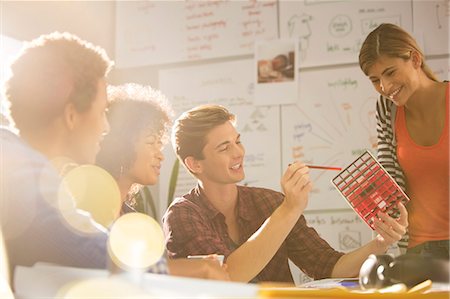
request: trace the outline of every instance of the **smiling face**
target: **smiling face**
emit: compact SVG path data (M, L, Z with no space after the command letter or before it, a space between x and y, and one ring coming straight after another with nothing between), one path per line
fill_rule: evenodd
M372 65L368 71L368 76L377 92L393 101L398 106L402 106L406 104L408 100L414 93L417 89L419 84L419 73L421 70L420 66L421 62L420 59L416 53L412 52L410 59L396 58L386 56L382 56Z
M244 179L245 175L243 167L243 162L245 150L240 140L240 135L230 121L228 121L223 124L216 127L211 130L206 137L206 144L203 150L204 160L197 160L198 165L197 176L200 181L204 182L209 182L223 184L234 184Z
M128 176L131 182L143 185L155 185L157 182L160 174L161 162L165 159L162 152L163 148L163 144L159 135L150 132L146 130L140 134L138 139L135 144L135 159L131 166L125 175Z

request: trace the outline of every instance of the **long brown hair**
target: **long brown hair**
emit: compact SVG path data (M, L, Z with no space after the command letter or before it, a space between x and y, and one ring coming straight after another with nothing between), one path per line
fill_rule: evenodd
M416 41L410 34L398 26L393 24L385 23L380 25L367 36L361 47L359 57L359 62L361 70L367 75L370 68L375 64L379 57L384 55L390 57L395 57L407 60L411 57L411 52L414 51L420 55L422 62L421 68L428 78L434 81L438 81L437 77L425 62L423 51L421 50Z

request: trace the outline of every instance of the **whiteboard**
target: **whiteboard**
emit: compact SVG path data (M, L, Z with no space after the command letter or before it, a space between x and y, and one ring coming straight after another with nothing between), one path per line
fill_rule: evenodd
M251 186L259 186L279 190L279 182L281 173L280 130L280 106L254 106L253 101L254 85L253 60L240 60L231 62L192 67L162 70L159 74L160 86L161 91L168 97L173 106L177 118L183 112L195 106L208 103L213 104L219 104L224 106L237 116L237 129L241 134L241 140L246 150L244 161L244 166L246 177L240 184ZM167 200L169 178L171 173L175 157L171 146L167 146L164 152L165 158L161 171L160 188L160 198L163 203ZM181 166L175 193L175 196L182 196L196 185L196 180ZM162 204L162 213L167 205Z
M425 55L450 54L449 33L450 5L450 0L433 1L429 0L427 1L413 1L413 11L414 35L421 44Z
M446 57L448 58L441 58L427 59L426 62L427 64L432 70L438 78L442 81L446 80L450 80L450 57Z
M367 224L363 222L353 210L342 210L340 211L331 211L316 213L307 213L304 215L308 225L315 228L319 235L331 245L336 250L344 252L349 252L356 249L372 240L372 231ZM295 265L291 264L291 271L296 285L312 280L295 266Z
M261 1L222 1L116 1L116 64L119 68L168 63L249 54L253 53L255 39L273 39L278 37L277 0Z
M344 167L350 163L366 149L374 151L376 147L376 130L375 107L378 95L367 78L357 66L348 66L331 69L304 71L300 73L299 98L297 105L282 105L282 159L283 165L287 165L294 160L300 160L308 164L325 165ZM337 175L337 171L327 171L311 169L310 174L313 183L313 187L308 205L307 210L313 210L343 208L349 208L348 204L338 193L330 182L333 177Z
M361 45L367 35L381 23L394 23L411 32L412 28L412 20L411 1L337 1L309 0L297 1L281 0L279 4L280 8L280 38L298 38L300 46L300 67L305 67L346 63L357 62Z
M14 58L20 51L22 47L23 43L20 41L0 34L0 85L3 85L4 80L10 76L10 70L9 66ZM0 92L0 126L7 123L6 117L5 117L7 109L5 101L3 98L3 92Z
M334 211L315 213L309 213L305 214L305 217L309 226L314 227L322 238L328 242L334 249L344 252L349 252L358 248L372 240L372 231L367 224L363 222L359 216L352 210Z
M0 77L1 83L8 76L10 72L9 67L10 64L14 58L19 52L22 47L23 43L20 41L4 35L0 35Z

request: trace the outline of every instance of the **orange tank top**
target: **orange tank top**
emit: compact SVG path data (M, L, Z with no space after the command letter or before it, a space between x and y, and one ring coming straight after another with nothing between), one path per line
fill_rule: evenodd
M438 142L431 146L422 146L415 143L408 133L406 125L404 107L398 107L396 118L397 154L399 163L404 173L406 180L406 192L412 201L408 204L409 222L409 248L413 247L427 241L438 240L445 240L449 239L449 150L449 85L447 85L446 102L446 118L443 131Z

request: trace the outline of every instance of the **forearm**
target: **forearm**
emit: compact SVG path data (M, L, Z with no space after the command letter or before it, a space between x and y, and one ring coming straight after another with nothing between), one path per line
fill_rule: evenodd
M383 254L386 252L387 248L380 246L376 239L374 239L365 245L357 249L342 256L337 262L333 269L331 276L334 277L356 277L359 275L359 271L363 263L367 258L371 254Z
M243 244L230 255L227 259L228 272L232 281L248 282L258 274L267 264L272 258L280 247L295 224L300 216L301 212L292 208L283 202L254 234Z
M340 258L334 267L332 273L332 277L353 277L357 275L362 264L370 254L380 255L385 253L389 247L391 245L400 240L405 233L408 225L408 214L406 208L402 203L398 203L397 206L400 212L399 218L395 219L383 213L378 214L379 218L375 218L375 230L378 234L373 240L364 246L358 249L346 254Z
M181 258L183 259L168 259L169 274L176 276L190 277L207 279L224 280L230 280L227 272L217 261L209 259L203 259L197 260L187 259Z
M197 277L201 277L201 270L196 267L189 267L188 260L186 259L167 259L168 266L170 274L176 276Z

